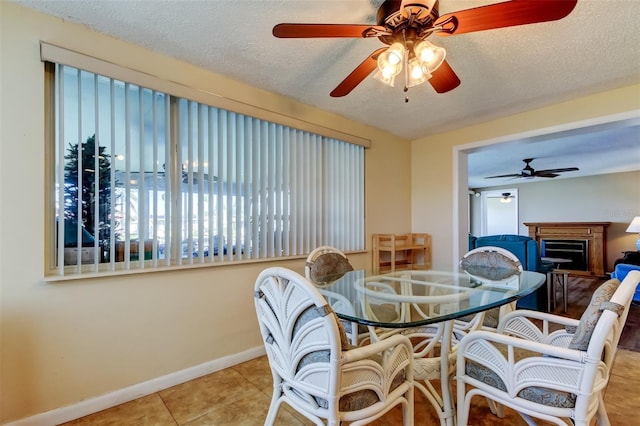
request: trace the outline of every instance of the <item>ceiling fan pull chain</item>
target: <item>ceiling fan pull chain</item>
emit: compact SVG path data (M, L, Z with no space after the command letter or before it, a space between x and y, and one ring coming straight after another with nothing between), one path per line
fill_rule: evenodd
M407 48L406 37L406 29L403 29L402 32L403 41L403 45L405 50L405 55L403 56L404 78L404 85L403 92L408 92L409 70L408 62L409 52ZM405 96L404 103L408 103L409 99L408 96Z

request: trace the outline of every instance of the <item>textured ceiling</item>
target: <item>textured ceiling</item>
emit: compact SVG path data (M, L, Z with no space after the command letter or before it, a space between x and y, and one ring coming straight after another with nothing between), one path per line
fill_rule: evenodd
M640 76L640 0L580 0L570 15L559 21L445 37L431 36L429 40L447 49L447 60L462 81L459 87L445 94L438 94L427 84L410 89L408 104L400 85L390 88L369 77L344 98L331 98L328 93L374 50L382 45L378 39L277 39L271 35L272 26L282 22L374 24L381 0L302 0L298 1L280 0L128 0L13 0L19 4L87 26L92 29L235 79L362 122L408 139L414 139L577 97L638 83ZM491 160L481 173L498 174L517 172L522 166L521 158L547 156L553 153L517 152L523 144L514 144L510 150L518 160L503 164ZM440 0L440 14L497 2L493 0ZM625 144L639 150L640 137L637 125L626 135ZM548 165L539 160L538 168L566 167L574 164ZM475 154L470 157L470 168L474 160ZM486 158L507 158L494 155Z

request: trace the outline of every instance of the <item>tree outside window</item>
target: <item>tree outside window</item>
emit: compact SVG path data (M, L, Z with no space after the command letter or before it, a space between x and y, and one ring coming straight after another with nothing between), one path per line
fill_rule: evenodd
M93 238L98 240L98 245L104 250L108 250L110 241L111 185L111 164L105 146L96 147L95 134L81 144L70 144L65 159L65 225L70 224L73 231L77 232L77 224L83 227ZM68 238L69 232L65 232L65 246L69 245L76 246ZM77 245L88 245L84 237L82 243ZM83 172L79 173L80 164Z

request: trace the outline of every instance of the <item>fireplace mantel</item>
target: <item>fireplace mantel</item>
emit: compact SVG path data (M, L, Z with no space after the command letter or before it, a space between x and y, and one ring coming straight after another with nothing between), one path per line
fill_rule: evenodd
M529 222L523 224L529 228L529 236L535 239L540 247L541 240L548 239L571 240L588 240L588 271L571 271L571 274L596 276L605 277L606 243L606 230L611 222Z

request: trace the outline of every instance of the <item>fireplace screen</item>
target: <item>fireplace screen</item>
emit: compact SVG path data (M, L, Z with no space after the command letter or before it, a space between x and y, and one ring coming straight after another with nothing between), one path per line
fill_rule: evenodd
M541 239L541 249L542 257L548 257L569 259L573 262L561 265L563 269L567 269L585 271L589 271L588 246L588 240L570 240L548 239Z

